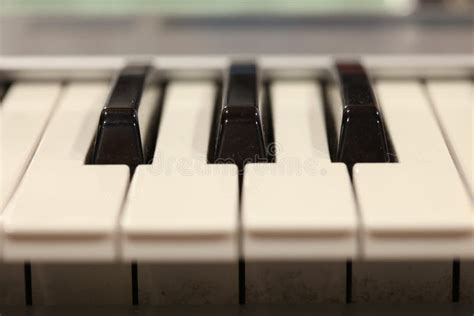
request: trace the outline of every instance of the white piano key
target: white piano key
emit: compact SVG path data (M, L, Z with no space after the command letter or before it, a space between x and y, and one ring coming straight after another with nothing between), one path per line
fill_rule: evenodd
M112 261L117 257L115 243L117 217L126 191L129 171L125 166L86 166L82 167L56 167L53 174L50 168L37 167L26 175L16 194L6 212L4 220L5 241L4 248L4 260L15 261L28 260L41 261ZM45 178L49 182L45 186Z
M125 258L130 259L165 261L225 261L237 259L236 241L238 194L236 172L223 165L209 171L217 174L191 175L173 174L168 176L164 175L160 176L153 170L153 166L139 167L134 177L128 199L128 204L123 222L123 230L126 235L123 246L123 254Z
M7 261L31 261L33 300L42 305L63 304L84 304L88 302L123 304L130 303L130 267L110 267L106 273L101 272L105 268L97 262L109 262L117 260L117 230L118 218L128 186L129 170L127 166L84 165L86 158L108 90L107 83L71 83L64 91L56 111L50 121L28 170L14 197L6 210L4 219L5 239L4 256ZM82 263L77 266L70 263ZM114 291L109 289L112 284Z
M109 85L102 82L95 83L72 83L66 87L61 100L60 105L52 118L46 130L32 162L32 170L36 165L43 166L83 166L92 141L97 128L97 125L101 111L109 90Z
M212 82L176 82L169 85L165 100L153 164L148 166L139 166L134 176L121 222L122 236L122 255L125 260L138 260L139 280L150 272L157 278L175 279L180 284L199 284L192 293L173 291L176 283L165 281L156 284L144 283L149 285L140 288L140 299L148 300L153 304L164 304L183 301L183 296L191 295L200 302L206 301L226 303L236 302L237 279L238 182L237 168L232 165L208 165L206 161L216 87ZM166 264L159 265L145 264L150 261L157 263L175 262L188 263L188 267L197 273L185 274L179 269L169 269ZM223 283L221 274L213 275L209 265L220 262L226 265L224 269L229 282ZM159 293L170 293L165 296Z
M383 260L376 262L354 262L353 273L354 301L387 302L404 302L408 301L427 302L449 302L451 298L452 258L472 256L472 221L471 204L456 169L421 84L415 81L382 81L375 85L387 128L390 134L399 162L392 164L356 164L354 168L353 179L361 216L362 234L362 249L364 261ZM436 261L429 269L423 264L416 261L431 260ZM393 295L384 297L375 289L379 288ZM380 278L380 273L370 274L371 269L378 271L389 271ZM408 279L411 285L404 291L398 291L405 286ZM387 261L404 261L397 264L388 264Z
M448 259L460 256L471 256L472 249L472 214L470 214L470 202L455 170L446 171L441 167L437 169L420 165L404 165L402 161L398 164L357 164L354 171L354 180L364 228L364 257L369 258L398 260L403 259Z
M381 82L377 84L377 91L386 123L399 160L398 164L357 164L354 170L354 181L364 229L364 255L368 258L451 258L455 256L472 256L472 217L470 200L462 185L427 99L425 98L421 84L414 82Z
M11 86L4 98L0 107L0 182L0 262L2 258L2 234L3 210L21 179L37 146L49 118L56 105L61 89L61 84L57 82L47 83L28 83L16 83ZM0 305L4 306L15 305L25 305L25 299L23 264L0 264Z
M318 166L319 170L311 171L303 171L298 175L292 175L285 171L281 174L277 174L277 166L253 164L245 168L243 205L244 255L247 260L273 260L277 259L294 260L337 259L350 258L356 256L356 214L347 170L344 165L338 164L333 165L323 164Z
M133 180L122 220L122 227L124 235L123 256L128 259L186 260L231 260L237 257L236 241L238 194L237 169L230 165L207 165L206 158L208 139L215 94L215 89L213 83L171 83L166 97L154 160L152 166L139 166Z
M451 149L455 160L462 174L470 189L472 195L474 196L473 178L473 131L472 127L473 119L474 91L474 86L469 80L428 80L427 87L431 101Z
M390 135L394 144L397 156L400 162L421 164L430 163L439 163L440 165L451 166L453 163L441 131L424 92L421 83L414 81L405 80L407 81L381 81L375 85L379 100Z
M242 203L243 249L246 262L246 274L248 293L247 298L250 303L269 303L280 297L292 296L294 302L305 303L317 301L345 301L345 260L357 256L357 221L356 210L348 173L345 164L331 163L329 156L321 92L316 81L287 82L282 81L271 84L273 123L275 136L276 164L250 164L245 167ZM273 260L300 261L285 265L276 265L268 262ZM317 260L334 260L339 261L331 264L322 262L310 264L300 262ZM326 284L331 281L334 286L330 291L326 291Z
M117 219L127 187L129 172L126 166L65 166L54 168L54 175L49 167L37 167L26 176L13 202L12 217L7 215L6 224L7 238L4 251L6 260L16 261L25 260L31 261L33 303L41 305L77 305L93 303L99 305L108 304L127 305L131 304L131 284L130 265L113 265L117 259Z
M0 200L0 210L2 210L11 196L26 169L40 139L45 126L57 102L61 89L61 84L56 82L50 83L25 83L13 83L3 101L2 108L2 145L2 188Z
M316 82L277 82L272 85L272 99L276 154L276 164L248 164L245 170L243 193L243 208L244 254L247 259L283 259L349 258L356 255L356 211L349 176L344 164L330 162L320 90ZM286 244L288 251L281 251L281 243Z
M65 91L58 108L47 129L29 169L5 213L4 220L5 239L4 254L6 260L61 261L79 261L112 260L117 257L115 242L117 220L128 184L129 171L126 166L83 166L94 131L100 109L107 91L107 86L102 84L71 84Z

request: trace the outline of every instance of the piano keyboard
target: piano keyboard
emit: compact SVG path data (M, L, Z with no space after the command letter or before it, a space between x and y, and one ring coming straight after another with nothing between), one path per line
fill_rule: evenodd
M221 304L318 303L474 303L473 120L473 56L435 57L365 57L358 59L323 57L264 57L235 60L227 57L163 57L149 58L0 58L1 142L0 257L0 306Z

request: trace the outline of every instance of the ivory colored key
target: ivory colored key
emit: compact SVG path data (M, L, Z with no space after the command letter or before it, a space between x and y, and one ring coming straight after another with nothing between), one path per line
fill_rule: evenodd
M121 222L122 236L122 254L125 260L138 260L140 301L145 300L154 304L163 304L182 301L184 296L196 303L210 302L221 303L236 302L237 270L236 263L237 255L238 173L234 165L209 165L206 160L212 115L216 94L216 86L210 82L173 82L169 84L165 99L158 140L152 165L137 167ZM192 293L172 290L180 283L185 287L195 284L199 284ZM179 269L165 263L178 261L184 263L192 273L183 273L184 269ZM221 263L225 265L218 268L219 273L213 274L211 267ZM156 284L149 281L157 278L162 280ZM147 260L163 264L146 264Z
M420 165L429 163L443 165L447 168L451 167L453 163L441 131L424 92L422 84L416 81L402 80L404 81L383 81L379 82L375 85L381 107L384 114L386 123L397 153L397 156L401 163L419 164Z
M61 91L61 84L57 82L47 83L19 82L11 85L3 99L0 108L0 153L0 228L2 225L4 208L16 189L26 169L35 150L50 116L55 107ZM0 305L19 305L24 304L24 283L23 264L1 264L0 269ZM3 234L0 230L0 262L2 257Z
M433 106L452 151L452 154L464 179L469 187L472 195L474 195L473 178L473 158L472 154L473 142L472 116L474 101L474 87L471 81L465 80L429 80L427 83L428 92Z
M353 272L353 282L354 302L388 300L392 302L447 302L451 301L452 269L452 258L470 256L472 252L472 223L471 204L452 160L421 84L416 81L382 81L376 84L376 90L384 116L387 129L390 134L399 162L395 164L355 164L353 178L361 216L363 256L366 260L404 261L397 264L389 264L382 262L366 263L362 262L354 263ZM429 266L415 262L422 260L440 260L436 263ZM374 291L374 287L396 295L388 296ZM370 274L373 269L387 272L383 274ZM402 291L397 290L404 287L410 290ZM406 282L411 283L409 287L404 286Z
M276 162L272 164L250 164L245 167L242 203L243 249L247 267L248 302L261 303L275 302L289 296L292 302L307 303L317 301L345 301L345 260L357 256L356 243L357 221L355 203L346 166L341 163L331 163L328 148L321 91L317 81L278 81L270 84L276 154ZM283 265L266 263L273 260L300 261ZM335 263L322 263L300 264L309 260L338 261ZM296 279L290 275L299 275Z
M472 252L472 218L470 201L463 188L435 118L425 97L421 84L414 82L381 82L377 84L377 89L387 125L399 160L399 164L360 164L355 166L354 180L364 227L364 255L369 258L451 258L455 256L470 256Z
M107 273L100 273L105 268L98 262L110 262L117 259L116 237L118 218L129 181L129 171L127 166L84 165L95 131L100 112L108 91L108 85L103 83L72 83L65 88L57 109L48 125L37 151L25 176L14 197L5 212L4 225L5 235L4 256L7 261L31 261L33 298L33 302L40 305L71 304L81 304L88 300L108 304L127 304L130 300L130 267L109 266ZM68 263L94 262L83 268ZM75 291L81 291L82 297L74 296ZM114 287L113 291L107 290L111 283Z
M2 184L0 200L0 212L5 206L14 191L26 169L40 139L47 122L57 102L61 89L61 83L28 83L15 83L10 88L2 103L2 153Z
M474 118L473 110L474 100L474 87L472 82L468 80L428 80L427 87L430 99L438 119L444 132L445 137L458 168L471 193L471 199L473 198L474 190L472 178L473 174L473 131L472 126ZM460 264L460 301L474 303L474 263L470 260L463 260ZM473 209L472 228L474 232L474 211ZM472 242L472 247L474 247L474 238ZM474 250L472 254L474 257Z
M380 165L361 164L355 167L354 181L361 211L364 228L364 254L366 258L401 259L448 259L456 257L472 256L472 215L470 211L470 201L455 170L445 170L441 165L437 170L434 166L414 165L405 165L402 161L400 164Z
M23 284L24 284L23 264L6 264L2 262L2 256L1 252L2 246L2 213L0 208L0 306L19 306L24 304L25 293ZM0 104L0 144L1 148L0 159L0 166L3 166L2 163L4 152L2 133L3 133L3 111ZM0 168L0 177L3 177L3 172ZM0 185L1 187L1 180Z
M96 261L113 260L116 256L115 241L116 223L128 182L128 168L124 166L84 166L85 158L95 131L96 122L107 91L107 84L83 84L77 83L66 87L58 109L50 122L29 169L10 206L6 211L4 220L5 240L4 256L7 260L62 261Z

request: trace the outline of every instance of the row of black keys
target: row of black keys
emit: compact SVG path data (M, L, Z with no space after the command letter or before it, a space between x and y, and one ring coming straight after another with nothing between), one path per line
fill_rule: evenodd
M276 159L270 149L273 138L271 111L271 102L268 91L260 80L257 66L253 64L232 64L217 102L210 138L208 158L209 163L235 163L241 171L247 162L272 162ZM108 100L103 108L95 141L90 158L91 164L128 164L133 172L136 166L150 161L154 146L148 141L141 138L138 117L141 96L148 84L156 84L153 80L149 83L153 70L145 66L129 66L122 70L116 80ZM336 141L336 150L335 161L345 162L350 168L357 162L390 162L390 157L383 119L368 77L363 67L357 63L337 63L334 68L334 81L340 89L342 116L339 137ZM259 99L260 88L264 90L264 97Z
M268 85L263 84L259 79L258 67L254 64L232 64L217 99L209 145L208 159L209 163L235 163L241 171L247 162L271 162L277 159L270 150L273 140L270 96L268 92ZM151 161L156 139L143 137L140 133L139 113L142 94L149 86L158 84L154 79L155 72L150 66L135 65L125 67L118 75L101 114L95 139L86 162L93 164L127 164L132 172L137 166ZM390 162L390 157L383 119L368 77L363 67L358 62L352 63L336 63L333 71L334 83L339 87L342 104L342 117L340 129L339 136L336 140L334 160L345 163L351 168L356 162ZM153 119L155 124L150 124L155 128L148 135L156 135L159 122L159 111L162 105L157 104ZM263 98L259 99L260 89L263 89Z

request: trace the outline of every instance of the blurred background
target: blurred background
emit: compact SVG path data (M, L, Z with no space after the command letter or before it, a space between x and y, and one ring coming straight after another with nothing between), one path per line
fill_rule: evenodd
M116 1L100 0L0 0L0 55L79 55L86 54L115 55L156 54L206 54L388 54L468 54L474 51L473 19L474 13L474 1L468 0L270 0L263 1L249 0L120 0Z

